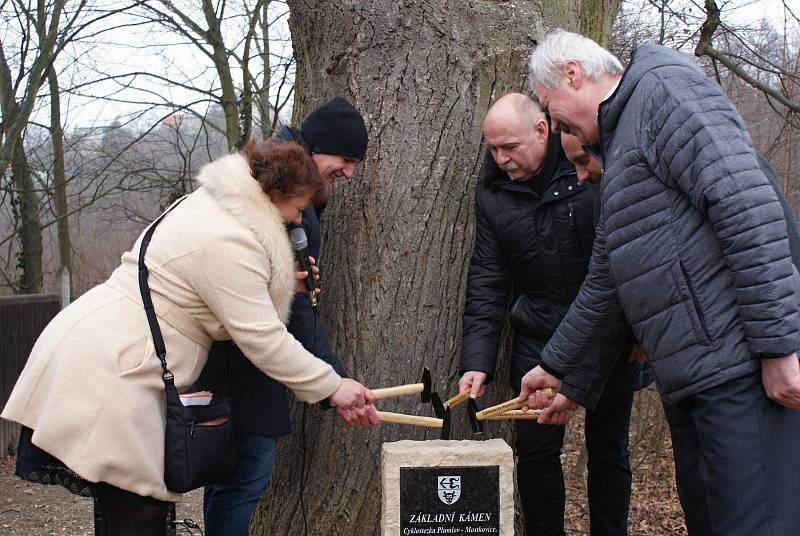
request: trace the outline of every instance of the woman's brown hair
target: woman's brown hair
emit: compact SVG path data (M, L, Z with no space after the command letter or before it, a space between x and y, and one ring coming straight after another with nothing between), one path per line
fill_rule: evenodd
M312 159L300 145L294 142L272 140L260 143L250 139L243 149L243 154L249 165L252 175L267 195L277 192L284 197L288 197L306 194L315 194L324 187L324 183L317 171Z

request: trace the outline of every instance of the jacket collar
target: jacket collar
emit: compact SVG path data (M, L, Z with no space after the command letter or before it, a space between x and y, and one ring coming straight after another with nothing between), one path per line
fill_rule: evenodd
M543 200L548 199L555 182L568 175L575 175L574 166L567 160L560 142L560 134L550 132L548 140L548 149L545 158L545 162L538 176L523 182L512 181L508 175L494 161L489 150L486 151L484 163L480 174L479 183L489 190L494 193L501 190L533 195L539 197L539 190ZM536 188L536 182L545 185L540 188ZM577 177L574 182L578 184Z
M273 138L283 141L289 141L298 143L305 149L308 154L311 154L309 146L298 129L288 126L283 126L273 134Z
M282 250L290 247L283 220L279 211L252 175L246 159L241 154L232 154L216 160L203 167L196 179L218 203L245 227L252 231L261 245L268 251Z
M690 57L683 53L662 46L651 44L643 44L635 49L618 85L615 91L600 104L598 110L598 121L602 146L606 147L616 128L621 115L638 84L646 74L657 68L670 65L687 66L698 70L698 67Z

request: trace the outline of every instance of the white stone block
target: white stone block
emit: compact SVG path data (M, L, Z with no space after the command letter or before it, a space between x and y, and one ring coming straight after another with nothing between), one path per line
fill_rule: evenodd
M405 536L429 534L458 534L514 536L514 462L512 449L500 438L484 441L450 441L446 440L416 441L407 440L382 444L382 536Z

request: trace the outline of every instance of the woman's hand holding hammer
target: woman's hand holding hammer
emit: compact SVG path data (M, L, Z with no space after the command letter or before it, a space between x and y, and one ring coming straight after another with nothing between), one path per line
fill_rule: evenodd
M348 378L342 378L339 386L329 398L332 405L349 410L362 407L366 404L372 404L374 401L374 396L370 390L358 382Z
M370 426L376 424L380 421L373 404L374 398L372 391L365 387L355 380L344 378L341 382L339 389L331 395L330 400L331 404L337 406L337 411L339 415L348 427Z

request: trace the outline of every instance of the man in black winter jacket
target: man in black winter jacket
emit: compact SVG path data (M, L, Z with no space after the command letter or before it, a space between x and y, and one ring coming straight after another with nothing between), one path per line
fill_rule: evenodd
M518 393L522 375L539 362L541 351L568 308L586 274L593 240L598 192L592 184L581 184L562 150L559 136L551 133L547 119L530 96L511 93L499 99L487 113L483 133L489 148L476 190L476 228L475 245L468 276L459 390L471 388L473 397L481 395L494 374L501 332L507 312L514 332L511 359L511 387ZM628 460L628 430L633 394L640 384L641 366L627 361L633 344L628 326L621 315L616 319L614 332L596 342L597 351L610 358L604 371L580 371L565 379L562 390L591 409L586 416L589 479L588 486L592 534L626 535L631 476ZM527 535L564 535L564 485L560 457L565 428L541 425L532 421L516 420L517 479L525 515Z
M206 487L204 497L205 535L210 536L246 536L253 508L268 486L275 460L276 440L291 431L286 387L261 373L231 342L213 344L205 370L198 383L213 390L222 388L230 391L233 417L237 435L237 455L235 475L229 482ZM317 259L320 251L320 227L319 216L332 192L333 181L350 179L358 162L364 158L367 146L367 131L361 114L345 99L338 97L320 105L308 115L299 129L283 127L274 136L275 140L296 142L305 147L326 184L326 189L313 200L313 206L303 211L302 224L308 239L310 257ZM331 364L341 377L347 377L344 367L331 348L320 320L316 316L305 293L298 293L294 300L288 330L309 351ZM351 410L336 409L347 426L369 426L379 422L373 405Z
M800 526L800 364L796 353L800 345L800 277L791 256L794 215L786 216L778 193L766 175L770 172L754 151L743 121L719 86L706 77L691 59L676 51L648 44L637 47L626 70L612 54L583 36L557 30L541 42L531 57L531 78L540 101L552 116L554 129L571 132L603 157L605 172L601 187L602 211L589 272L571 308L542 353L542 364L525 375L520 398L533 407L546 402L535 392L543 386L555 387L572 368L601 364L586 353L611 320L624 311L653 368L672 436L678 490L690 535L796 535ZM560 392L539 419L546 422L569 406L568 394Z

